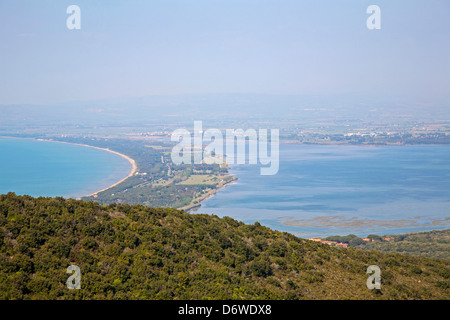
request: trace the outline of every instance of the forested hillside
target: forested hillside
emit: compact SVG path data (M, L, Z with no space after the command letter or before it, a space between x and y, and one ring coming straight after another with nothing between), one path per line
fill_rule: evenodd
M385 235L383 238L387 237L393 239L390 241L378 241L365 243L357 247L357 248L387 252L392 252L420 256L445 259L450 260L450 229L444 230L436 230L432 231L398 235Z
M382 236L374 234L369 235L364 239L353 234L351 234L344 236L334 235L336 236L329 236L324 239L326 241L333 241L337 243L343 243L356 248L366 250L375 250L385 252L397 253L434 258L450 260L450 229L446 229L444 230L437 230L422 232L409 233L405 234L385 235Z
M188 213L174 209L112 204L104 207L98 203L59 198L35 198L10 194L0 196L0 299L449 299L450 268L448 260L433 259L349 248L337 248L296 237L290 234L274 231L258 224L246 225L230 218ZM368 265L378 265L381 270L381 290L369 290L366 285ZM65 270L72 264L79 266L81 273L81 289L67 289L66 282L69 276Z

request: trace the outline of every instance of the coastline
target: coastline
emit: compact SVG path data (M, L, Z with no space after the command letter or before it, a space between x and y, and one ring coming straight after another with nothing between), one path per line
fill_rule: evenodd
M338 227L345 228L362 228L367 225L371 226L376 225L379 227L396 227L396 229L407 229L415 227L428 227L428 225L415 224L414 221L406 220L392 220L361 219L338 217L327 216L325 217L317 217L314 219L297 219L290 217L283 217L285 221L281 223L287 227L313 228L315 227L334 228ZM52 139L30 138L37 141L57 142L88 147L110 152L120 156L128 161L131 165L131 169L127 176L107 187L92 193L89 195L79 196L79 199L90 197L96 198L98 194L114 187L123 182L134 175L138 169L135 160L124 154L109 149L81 143L76 143L54 140ZM190 213L194 213L202 207L205 201L216 195L218 191L239 179L228 172L226 175L222 176L224 179L206 193L198 196L185 206L176 208ZM439 230L439 227L446 227L439 222L433 221L431 225ZM118 179L126 174L126 170L116 177ZM28 138L6 137L4 138L23 139ZM444 145L436 144L435 146L446 146ZM373 147L368 145L363 147ZM92 188L88 192L96 189ZM96 200L92 198L88 200ZM109 182L111 184L114 180ZM288 232L296 233L291 231Z
M215 195L218 191L227 186L238 180L238 178L234 176L230 175L228 176L231 177L228 181L221 183L214 189L209 192L199 199L194 199L199 202L195 204L191 203L190 204L180 208L177 209L182 210L191 213L189 212L194 211L200 208L202 204L202 202L210 198Z
M125 159L131 164L131 168L129 174L125 177L119 181L105 188L95 192L88 195L82 196L84 197L88 197L95 196L99 193L107 190L111 188L116 186L135 174L137 170L137 165L134 159L126 155L113 150L107 149L109 148L103 148L89 145L77 143L73 143L55 140L45 139L36 139L34 140L41 141L54 142L75 145L92 148L109 152L120 156ZM82 198L77 198L80 199Z
M137 170L137 166L135 160L126 155L106 148L102 148L94 147L95 148L113 153L118 155L125 159L130 163L132 167L128 175L119 181L103 189L86 196L85 197L95 196L99 193L107 190L116 186L121 183L135 174Z

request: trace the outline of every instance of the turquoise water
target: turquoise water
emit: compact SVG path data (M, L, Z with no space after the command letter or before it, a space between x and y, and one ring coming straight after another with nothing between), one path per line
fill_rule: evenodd
M115 154L102 150L77 145L28 139L0 138L0 194L14 192L19 195L44 196L62 196L68 198L76 198L88 195L111 185L127 176L131 168L131 164L125 159Z
M372 233L385 234L392 234L450 228L450 147L435 145L370 147L360 146L326 146L280 145L280 169L275 176L261 176L259 166L241 165L234 165L230 172L238 178L237 182L219 191L215 196L204 201L197 213L211 213L221 216L229 216L247 223L258 221L262 224L277 230L290 232L302 237L355 234L362 236Z

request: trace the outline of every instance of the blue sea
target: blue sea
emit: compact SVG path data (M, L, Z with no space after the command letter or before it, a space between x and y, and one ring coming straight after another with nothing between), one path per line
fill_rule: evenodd
M236 182L218 191L216 195L204 201L196 213L216 214L220 217L228 216L247 223L259 222L276 230L290 232L301 237L310 237L353 234L364 236L373 233L384 235L450 228L450 146L436 145L390 146L374 147L362 146L280 145L280 167L278 173L272 176L260 176L260 167L256 165L232 165L230 172L238 178Z
M28 139L0 138L0 194L14 192L19 195L44 196L60 196L68 198L76 198L88 195L112 185L127 176L131 169L131 164L125 159L118 155L102 150L78 145Z

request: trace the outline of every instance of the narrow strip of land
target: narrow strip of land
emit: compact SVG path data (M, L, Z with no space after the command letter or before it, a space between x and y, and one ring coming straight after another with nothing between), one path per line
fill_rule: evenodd
M93 148L109 152L120 156L125 159L131 164L131 168L129 174L125 177L119 181L101 190L95 192L86 196L88 197L96 195L101 192L105 191L116 186L135 174L137 170L137 166L135 160L130 157L126 155L113 150L111 150L107 148L103 148L89 145L77 143L72 143L68 142L58 141L46 139L38 139L36 140L42 141L46 141L53 142L62 143L81 146L86 147Z
M118 155L129 161L130 165L132 166L128 175L119 181L113 184L108 187L93 193L87 196L92 196L96 195L101 192L105 191L116 186L135 174L137 170L137 166L135 160L126 155L106 148L92 147L98 149L107 151Z
M221 189L228 185L237 180L237 177L228 174L219 178L231 177L226 180L227 179L221 179L221 180L216 186L216 187L203 194L200 194L198 197L194 196L190 203L187 205L178 209L188 212L195 210L201 207L201 202L202 202L209 198L213 196Z

